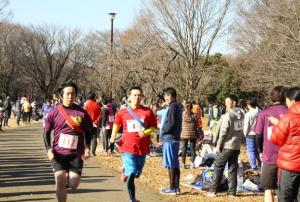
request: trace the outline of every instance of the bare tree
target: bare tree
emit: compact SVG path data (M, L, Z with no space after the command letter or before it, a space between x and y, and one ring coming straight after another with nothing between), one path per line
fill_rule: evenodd
M111 57L109 39L109 33L103 32L91 33L88 41L90 49L93 49L93 52L96 58L95 60L96 64L94 69L88 73L90 75L86 77L91 86L89 86L102 95L109 95L110 90L112 90L114 97L118 100L125 96L129 87L136 85L142 86L146 96L146 100L149 102L153 102L161 90L167 83L166 79L170 74L176 55L165 48L165 49L156 41L149 38L139 23L135 23L133 26L122 32L116 32L114 42L114 48L113 63L111 67L112 58ZM113 75L112 80L112 88L110 85L110 75Z
M10 24L6 23L1 23L0 26L0 82L0 92L5 94L6 95L10 94L10 93L12 89L16 84L17 79L20 75L20 70L19 72L20 67L18 64L18 60L20 57L20 50L18 49L19 41L19 35L22 29L20 26Z
M150 4L146 4L143 13L146 13L142 20L145 24L145 29L161 43L179 56L183 62L180 66L183 68L179 76L183 86L184 84L188 97L194 96L204 72L207 71L208 65L207 61L211 53L212 48L217 40L220 36L232 1L228 0L221 1L217 0L152 0Z
M111 72L110 71L111 60L110 45L110 36L108 32L94 32L88 34L85 38L85 42L90 52L90 59L91 67L85 72L85 76L82 77L87 85L85 87L86 90L92 90L97 92L102 95L102 94L109 93L111 89L110 88L110 83L109 85ZM118 37L117 32L114 36ZM118 75L114 75L115 78Z
M80 33L75 30L70 30L58 29L54 27L33 27L22 32L20 48L22 51L22 58L19 63L25 68L24 74L28 75L33 80L45 97L49 96L56 88L59 82L70 79L75 79L80 71L83 62L82 57L84 55L80 49L81 47L80 42Z
M237 8L239 17L235 27L235 39L234 44L240 54L243 61L242 65L244 70L245 83L248 88L261 89L268 89L275 85L281 84L284 85L294 85L300 83L299 75L300 71L300 9L300 2L297 0L277 0L271 1L261 0L249 1L241 1Z
M115 62L118 69L127 73L122 75L121 80L125 86L139 85L143 87L148 101L150 102L154 101L155 97L161 92L161 90L167 83L166 79L169 75L171 71L172 66L176 57L176 54L172 54L168 49L164 48L156 41L149 38L147 34L142 29L140 24L135 24L133 27L127 30L120 35L120 46L117 47L117 54Z
M6 18L7 20L10 15L11 17L11 12L6 10L7 7L9 3L9 0L0 0L0 23L6 20Z

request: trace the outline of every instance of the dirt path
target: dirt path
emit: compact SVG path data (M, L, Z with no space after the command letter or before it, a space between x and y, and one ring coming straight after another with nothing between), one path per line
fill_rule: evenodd
M29 125L7 130L0 132L0 201L56 201L54 186L54 178L49 160L45 157L45 153L42 136L41 123L37 123ZM93 158L89 158L85 163L81 183L78 190L68 190L68 201L73 202L118 202L129 201L125 186L121 183L118 175L103 168ZM163 201L164 198L156 193L137 187L137 198L144 202L151 201Z

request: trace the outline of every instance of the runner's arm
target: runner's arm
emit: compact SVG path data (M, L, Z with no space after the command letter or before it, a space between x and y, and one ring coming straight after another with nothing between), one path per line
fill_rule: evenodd
M114 124L113 126L112 133L110 140L111 144L112 143L114 142L116 138L118 133L121 126L121 125Z
M86 130L84 135L85 139L85 144L86 144L85 148L90 149L92 135L91 130Z
M47 150L47 151L51 149L51 132L44 132L43 137L45 146Z

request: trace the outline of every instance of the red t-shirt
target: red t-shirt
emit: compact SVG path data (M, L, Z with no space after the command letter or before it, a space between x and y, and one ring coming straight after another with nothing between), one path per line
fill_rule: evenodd
M147 155L150 151L150 136L147 136L141 139L137 131L143 131L144 129L125 108L119 111L116 116L114 124L119 125L117 126L123 125L123 135L121 140L119 144L119 149L121 152L128 153L136 155ZM142 106L132 110L139 118L144 124L146 128L152 127L157 128L157 123L156 118L153 112L149 108Z
M92 100L87 101L84 105L84 108L92 120L94 124L98 125L100 121L101 117L101 106L99 104Z

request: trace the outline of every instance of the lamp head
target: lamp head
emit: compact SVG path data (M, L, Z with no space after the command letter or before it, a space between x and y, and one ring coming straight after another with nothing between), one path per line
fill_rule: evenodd
M111 20L115 20L114 19L117 14L118 13L115 13L111 12L113 13L108 13L109 16Z

